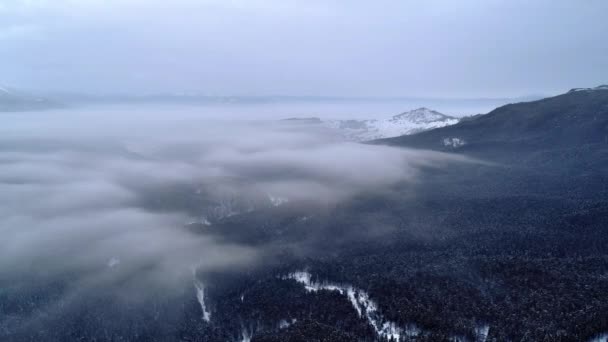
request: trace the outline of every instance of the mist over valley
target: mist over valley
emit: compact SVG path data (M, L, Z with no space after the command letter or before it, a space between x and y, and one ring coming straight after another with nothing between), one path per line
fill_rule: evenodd
M496 342L509 341L602 342L608 339L608 49L606 41L608 2L555 0L521 1L414 1L172 0L4 0L0 4L0 341L14 342L138 342Z

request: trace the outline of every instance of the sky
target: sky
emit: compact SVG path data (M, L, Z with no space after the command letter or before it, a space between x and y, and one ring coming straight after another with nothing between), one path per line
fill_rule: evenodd
M608 82L608 1L602 0L476 0L415 0L342 1L338 0L198 0L0 0L0 84L31 90L65 92L150 94L155 93L197 93L211 95L279 95L346 96L499 97L559 93L574 87L589 87Z

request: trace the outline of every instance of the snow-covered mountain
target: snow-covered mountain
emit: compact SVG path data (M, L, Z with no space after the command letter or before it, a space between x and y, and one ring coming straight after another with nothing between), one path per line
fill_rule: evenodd
M361 120L336 120L322 121L322 123L338 130L347 140L362 141L393 137L412 134L431 129L456 124L460 119L451 116L445 115L436 111L423 107L396 115L391 118L385 119Z

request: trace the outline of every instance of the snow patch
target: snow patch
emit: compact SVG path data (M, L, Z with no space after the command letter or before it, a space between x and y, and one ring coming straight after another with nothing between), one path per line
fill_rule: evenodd
M384 319L378 310L377 304L370 298L368 293L352 286L328 282L320 282L312 281L312 276L309 272L303 271L297 271L287 275L282 279L291 279L303 285L306 290L310 292L314 292L322 290L333 291L337 291L341 294L346 296L349 301L360 317L364 317L374 329L376 333L379 337L400 341L402 338L418 336L421 331L415 325L411 324L405 327L400 327L395 323Z
M466 144L465 140L460 138L454 137L450 138L444 138L443 141L443 145L447 147L458 148L463 146Z
M186 225L199 224L206 226L211 226L212 224L207 218L206 216L202 216L201 218L193 220L187 222Z
M243 328L241 334L241 338L240 342L250 342L252 337L252 333L251 335L245 328Z
M205 288L203 283L198 280L195 275L194 284L194 285L196 292L196 296L201 308L203 316L203 319L208 322L210 322L211 315L209 311L207 309L205 302Z
M596 336L589 340L588 342L608 342L608 333L603 333L601 334Z
M288 320L284 319L280 320L279 325L279 329L283 329L287 328L293 324L297 322L297 319L293 318L295 319Z
M239 214L243 211L236 209L239 205L235 199L229 198L220 200L218 204L210 209L213 215L219 219L228 218Z
M487 324L476 325L475 331L476 341L479 342L486 342L489 334L490 326Z
M269 194L268 197L270 201L273 206L277 207L288 202L289 202L289 200L288 198L275 196Z

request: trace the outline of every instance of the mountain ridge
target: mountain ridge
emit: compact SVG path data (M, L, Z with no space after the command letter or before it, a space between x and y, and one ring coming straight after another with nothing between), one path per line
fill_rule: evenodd
M523 145L528 148L541 147L551 148L574 146L581 144L606 143L608 139L608 87L587 88L583 91L570 91L564 94L535 101L510 104L499 107L487 114L460 121L456 124L410 135L378 140L373 143L413 147L444 151L453 151L477 153L499 143L505 147Z
M452 116L446 115L434 110L430 109L426 107L421 107L416 109L401 113L393 116L391 121L396 121L404 118L411 121L415 123L428 123L434 121L440 121L458 119Z
M323 120L317 117L297 117L285 119L281 121L296 123L320 125L336 130L341 136L347 140L362 142L377 139L395 137L402 135L412 134L430 129L454 124L460 121L460 119L452 116L446 115L434 110L429 109L425 107L421 107L416 109L400 113L385 119L367 119L359 120L355 119L337 120Z

